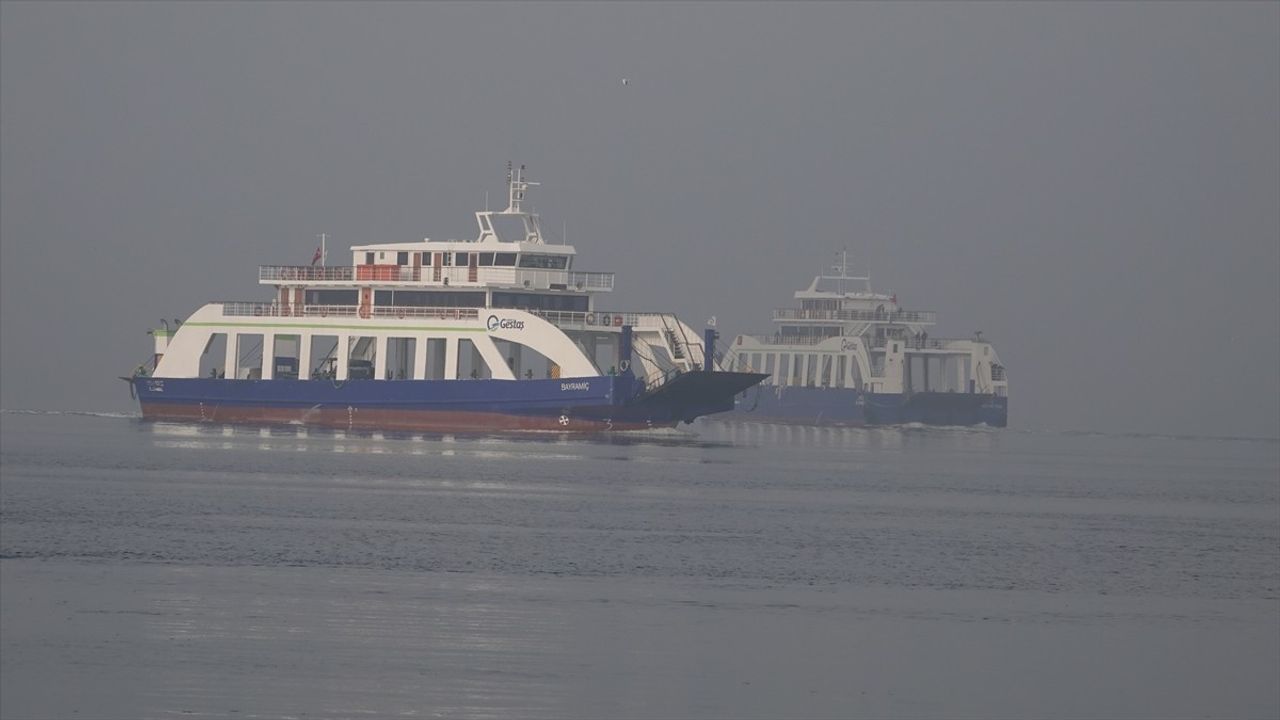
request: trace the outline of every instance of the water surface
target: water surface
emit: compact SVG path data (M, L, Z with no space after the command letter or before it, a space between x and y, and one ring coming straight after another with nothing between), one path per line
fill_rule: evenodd
M126 416L3 413L0 422L0 716L8 717L351 717L355 716L544 717L1276 717L1280 705L1280 444L1274 441L915 428L827 430L705 423L685 431L596 438L433 436L145 423Z

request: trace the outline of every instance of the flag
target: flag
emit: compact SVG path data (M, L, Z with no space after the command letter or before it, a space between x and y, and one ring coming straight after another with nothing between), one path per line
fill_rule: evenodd
M321 247L317 247L314 255L312 259L311 264L313 266L322 259L322 251Z

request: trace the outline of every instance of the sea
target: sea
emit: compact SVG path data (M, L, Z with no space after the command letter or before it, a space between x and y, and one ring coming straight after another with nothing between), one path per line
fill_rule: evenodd
M0 718L1275 718L1280 716L1280 440L978 428L823 429L704 421L681 430L590 437L426 435L154 423L124 413L0 412Z

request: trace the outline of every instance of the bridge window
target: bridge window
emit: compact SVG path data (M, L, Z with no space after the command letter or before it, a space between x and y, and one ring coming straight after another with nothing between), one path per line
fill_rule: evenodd
M461 267L465 267L469 265L469 253L463 252L456 253L456 258L455 265Z
M552 269L566 269L568 262L568 257L563 255L549 255L521 254L518 267L527 268Z
M486 267L494 265L494 253L478 253L477 266Z
M515 253L504 253L500 252L495 254L494 261L494 266L516 266L517 254Z

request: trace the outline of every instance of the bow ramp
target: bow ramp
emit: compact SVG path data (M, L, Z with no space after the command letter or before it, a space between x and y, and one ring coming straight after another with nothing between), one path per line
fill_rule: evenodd
M736 396L765 379L767 375L759 373L696 370L691 372L672 375L660 384L644 391L637 398L635 404L639 406L651 405L672 408L674 414L686 422L691 422L699 416L732 410Z

